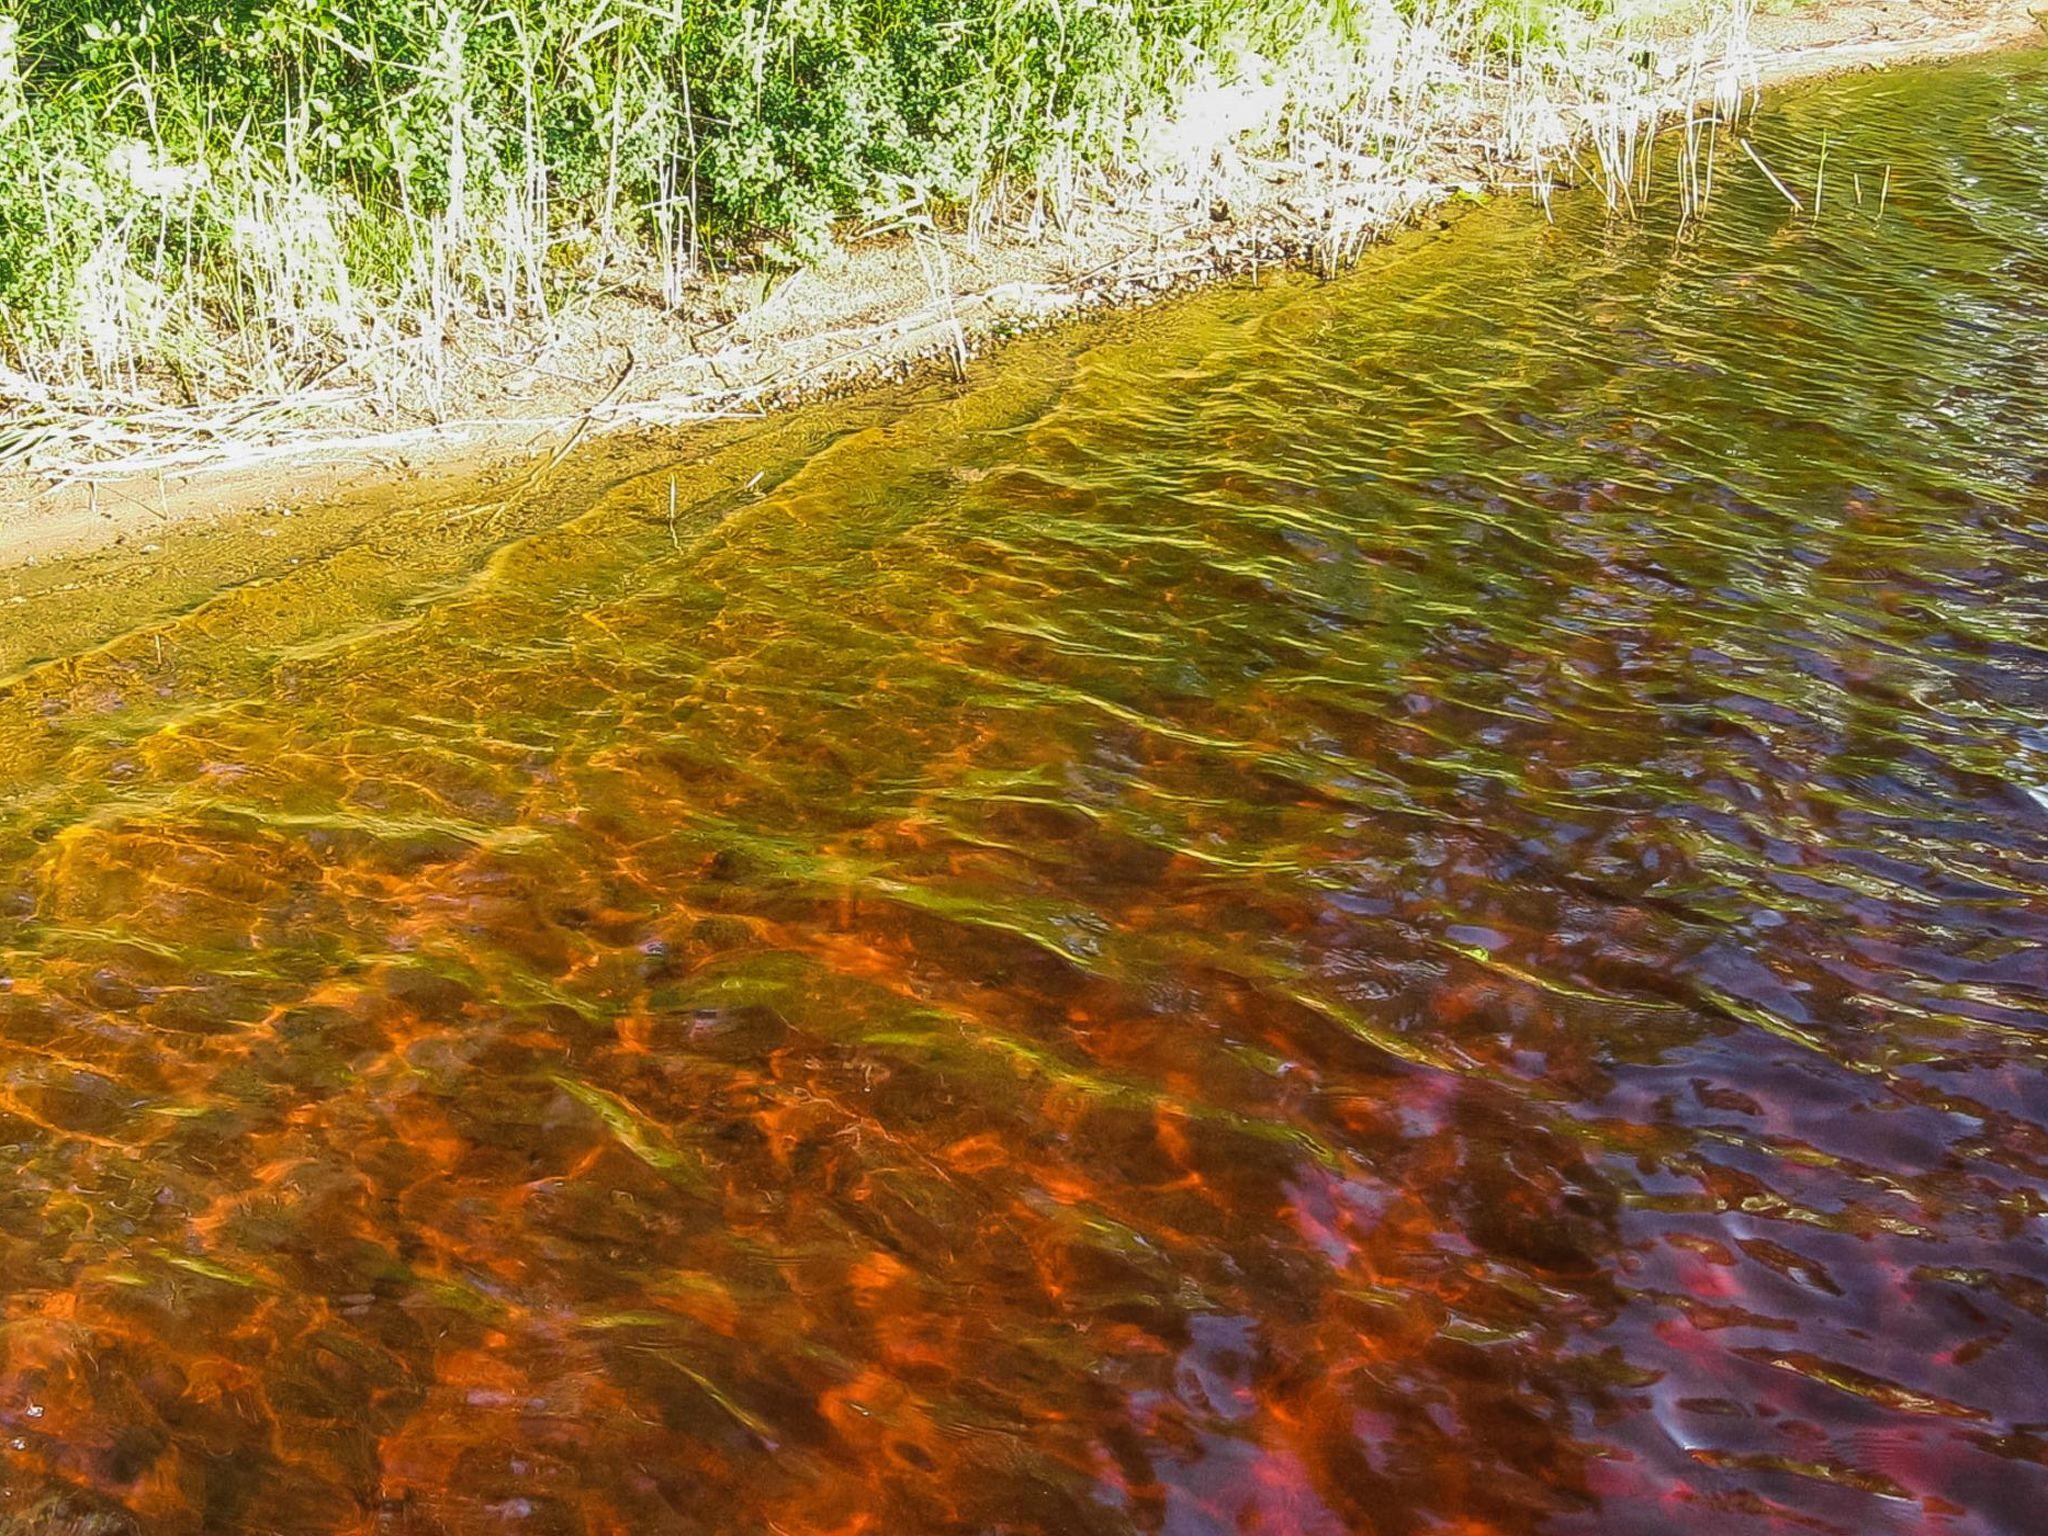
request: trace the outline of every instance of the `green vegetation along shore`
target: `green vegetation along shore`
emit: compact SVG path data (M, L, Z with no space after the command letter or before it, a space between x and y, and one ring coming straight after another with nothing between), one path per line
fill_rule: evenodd
M508 453L611 426L699 421L918 366L1102 301L1154 294L1306 254L1325 269L1455 192L1591 179L1624 211L1658 123L1736 120L1759 81L2037 37L2025 0L1778 0L1754 17L1750 0L0 0L0 496L18 533L30 501L92 527L109 520L100 482L144 476L156 512L191 470L379 453L465 453L487 439Z
M1597 0L1460 0L1428 15L1367 0L49 0L0 2L0 364L43 381L165 376L195 398L239 385L303 383L340 358L431 339L456 311L527 316L605 284L669 303L708 265L747 260L800 264L846 219L957 221L995 206L1057 218L1077 187L1144 154L1149 130L1204 92L1233 91L1273 128L1293 113L1384 85L1391 33L1423 27L1463 54L1521 51L1583 23Z

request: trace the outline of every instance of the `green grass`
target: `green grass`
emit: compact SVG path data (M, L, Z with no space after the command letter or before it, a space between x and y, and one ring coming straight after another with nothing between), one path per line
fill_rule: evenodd
M909 207L940 216L996 193L1045 192L1049 169L1115 163L1138 125L1197 79L1285 69L1310 46L1359 49L1386 12L1356 0L155 0L0 0L0 359L104 380L144 365L153 375L302 381L320 360L382 341L425 338L456 309L528 316L599 282L643 281L671 301L706 263L802 261L845 219ZM1576 0L1461 0L1470 35L1535 35Z

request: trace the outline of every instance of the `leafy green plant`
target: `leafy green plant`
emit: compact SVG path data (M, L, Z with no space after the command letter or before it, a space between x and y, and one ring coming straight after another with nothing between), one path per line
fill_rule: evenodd
M234 336L254 371L342 344L374 315L422 333L461 306L508 314L546 310L563 287L621 271L659 272L659 292L674 301L690 272L765 251L793 261L818 250L837 221L909 203L940 218L995 188L1045 191L1072 166L1113 164L1130 147L1134 127L1198 78L1227 77L1250 60L1277 71L1309 42L1340 46L1361 34L1367 0L32 0L0 0L0 347L18 359L66 338L74 359L146 356L171 330L211 326ZM1596 0L1462 0L1525 34L1551 9ZM96 341L79 343L88 312Z

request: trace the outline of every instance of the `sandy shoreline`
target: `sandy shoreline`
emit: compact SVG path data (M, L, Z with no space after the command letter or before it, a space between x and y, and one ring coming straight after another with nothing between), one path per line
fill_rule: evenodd
M596 312L541 344L508 355L476 348L439 421L384 419L358 401L297 410L288 422L181 432L143 427L103 433L100 462L60 462L0 476L0 569L14 568L17 603L29 568L155 553L157 539L231 523L272 541L290 531L292 518L356 502L339 523L366 527L384 504L431 502L461 486L534 486L594 437L637 427L673 442L697 421L757 418L787 404L951 369L1010 337L1109 305L1136 303L1308 256L1301 205L1312 177L1264 169L1252 193L1196 216L1163 217L1160 208L1105 209L1055 238L1020 231L873 240L836 252L826 263L734 301L732 318ZM1856 0L1755 16L1749 30L1748 74L1763 85L2039 42L2048 20L2038 0ZM1390 184L1364 233L1375 238L1411 223L1464 189L1501 184L1505 168L1471 145L1432 145L1421 168ZM62 582L47 572L25 587Z

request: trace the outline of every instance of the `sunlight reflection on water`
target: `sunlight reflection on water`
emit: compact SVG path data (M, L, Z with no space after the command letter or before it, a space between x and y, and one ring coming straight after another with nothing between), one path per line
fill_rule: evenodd
M367 626L291 611L290 581L31 676L9 702L0 811L1 1481L10 1507L162 1532L1753 1532L2020 1532L2048 1491L2045 1002L2048 998L2048 459L2048 73L2009 58L1801 92L1756 125L1781 175L1893 168L1886 218L1845 196L1812 225L1732 173L1696 241L1564 199L1557 226L1499 207L1351 281L1208 296L888 421L864 420L747 496L712 496L672 532L664 473L611 488L570 529L513 543L473 581Z

